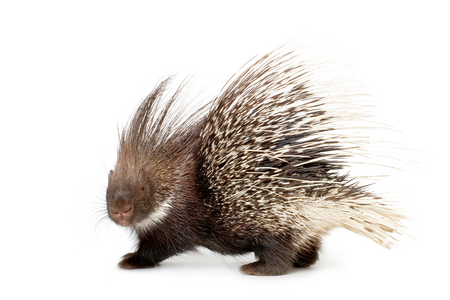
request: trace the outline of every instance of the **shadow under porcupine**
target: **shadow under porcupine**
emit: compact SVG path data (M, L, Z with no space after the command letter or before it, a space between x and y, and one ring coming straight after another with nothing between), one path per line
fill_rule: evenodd
M125 269L152 267L171 256L202 246L222 254L239 254L254 252L258 261L240 267L244 273L258 275L282 275L294 267L308 267L316 261L322 238L333 228L342 227L370 238L388 248L394 240L392 233L398 233L403 216L347 174L341 174L348 158L358 146L341 134L338 122L353 117L353 111L333 109L331 99L316 95L308 78L308 71L296 58L294 53L278 50L264 56L234 77L223 89L211 105L201 109L186 119L181 117L183 108L176 108L183 87L168 95L171 78L162 81L141 104L121 136L116 167L110 172L106 198L109 216L117 224L128 227L135 231L139 240L136 252L125 255L118 266Z

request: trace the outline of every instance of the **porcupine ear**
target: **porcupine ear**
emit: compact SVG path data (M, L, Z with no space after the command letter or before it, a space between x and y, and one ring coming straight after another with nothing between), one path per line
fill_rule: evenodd
M113 170L110 170L108 177L108 182L110 182L113 175L114 174Z
M145 184L147 181L147 173L142 167L139 171L138 176L139 186L140 192L144 192L145 188Z

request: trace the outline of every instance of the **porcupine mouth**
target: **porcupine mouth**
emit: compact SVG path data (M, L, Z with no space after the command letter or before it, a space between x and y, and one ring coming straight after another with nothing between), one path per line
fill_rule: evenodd
M130 222L122 220L123 221L115 221L116 224L120 226L127 227L133 226L132 225Z
M121 226L127 227L133 225L130 221L131 215L133 211L133 207L132 206L128 208L130 209L124 208L126 209L119 209L109 208L109 210L110 218L117 224Z

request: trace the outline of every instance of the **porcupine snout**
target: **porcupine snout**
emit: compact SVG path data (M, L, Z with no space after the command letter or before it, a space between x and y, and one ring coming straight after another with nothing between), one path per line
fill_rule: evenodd
M118 196L118 197L112 200L109 204L109 214L112 220L118 224L123 226L127 226L130 225L130 219L133 214L134 211L132 201L126 197L122 196Z

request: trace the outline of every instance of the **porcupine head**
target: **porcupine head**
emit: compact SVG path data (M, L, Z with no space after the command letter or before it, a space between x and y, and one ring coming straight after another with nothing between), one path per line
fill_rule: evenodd
M116 165L109 173L106 199L109 217L117 224L132 229L138 237L138 247L137 252L126 254L119 266L128 269L151 267L169 257L185 251L193 250L199 243L199 236L205 229L207 212L198 195L198 167L199 131L203 124L200 110L192 115L186 121L181 115L172 113L172 105L179 97L180 87L173 95L163 98L171 79L169 78L160 82L157 86L138 108L135 114L121 134Z
M161 105L170 79L161 82L143 102L121 136L117 164L109 176L107 199L108 212L114 223L134 229L138 238L137 250L124 256L119 266L126 269L151 267L171 256L203 246L223 254L239 254L254 252L258 260L240 268L244 273L258 275L281 275L296 267L308 267L316 261L323 236L335 227L342 227L370 238L381 245L389 247L394 239L391 234L399 231L402 216L348 174L341 174L347 156L354 153L361 141L353 141L337 130L339 121L354 117L352 109L333 110L334 98L317 96L310 84L304 67L292 53L279 50L264 56L234 77L223 89L206 112L200 111L184 121L170 108L179 98L180 88L170 97L165 105Z

